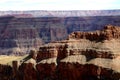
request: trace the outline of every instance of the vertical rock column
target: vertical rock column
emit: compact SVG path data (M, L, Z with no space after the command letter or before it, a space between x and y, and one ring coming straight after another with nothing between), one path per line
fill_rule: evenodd
M12 62L13 74L13 78L16 79L18 78L18 70L19 64L18 66L18 61L14 61Z

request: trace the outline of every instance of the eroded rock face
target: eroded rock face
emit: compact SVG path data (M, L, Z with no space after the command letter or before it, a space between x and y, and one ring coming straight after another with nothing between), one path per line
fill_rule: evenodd
M17 74L21 77L19 77L20 79L18 80L37 80L37 73L36 69L35 69L33 64L31 63L23 63L19 68L19 74Z
M90 33L87 35L83 33L77 33L74 31L90 31L99 30L103 29L104 26L103 25L111 24L120 26L119 20L120 22L120 16L106 16L107 15L101 16L88 16L89 13L87 13L87 16L83 16L82 15L84 12L84 10L82 14L79 14L82 16L77 16L77 17L71 15L76 15L79 13L82 13L78 11L77 14L75 13L77 12L72 12L74 14L70 14L71 12L62 12L65 13L70 13L68 14L72 16L71 17L67 15L66 16L62 16L60 14L64 15L60 12L46 12L43 14L44 11L36 14L34 15L40 15L43 17L35 17L33 16L34 14L30 15L31 11L30 13L25 12L26 14L22 14L22 13L18 11L19 12L15 12L15 14L6 16L0 16L0 54L4 54L9 55L13 54L18 55L24 55L24 54L29 52L29 50L34 49L34 48L38 50L39 46L45 43L46 43L63 40L67 38L68 34L70 34L71 33L78 36L76 36L75 37L76 38L80 35L82 39L83 38L85 37L91 40L95 40L99 39L97 38L98 36L100 40L105 38L109 38L112 36L110 35L106 35L109 34L109 31L105 33L104 34L104 30L99 36L99 31L97 32L93 35ZM45 13L55 14L50 17L47 16L49 15L44 16L44 18L41 14L42 14L45 15ZM53 16L57 14L59 14L56 16L60 16L62 17L55 17ZM72 35L70 36L73 37L75 36ZM7 12L3 12L6 13L7 15ZM72 33L73 31L74 32L76 33ZM120 13L116 14L118 15ZM89 37L90 35L91 37L91 38ZM90 14L92 13L91 11ZM114 32L117 30L113 31ZM10 13L12 13L11 11ZM101 15L100 13L99 15ZM111 15L113 15L112 13ZM107 13L108 15L108 12ZM117 35L116 36L117 38ZM92 37L93 36L95 37Z
M38 55L43 54L45 51L46 58L43 58L39 56L37 56L37 61L40 62L44 60L45 61L41 63L44 64L48 63L47 58L56 58L56 62L53 62L57 64L55 69L53 70L56 70L55 73L57 75L56 80L79 80L77 79L84 80L115 80L113 79L118 80L120 75L119 68L120 67L119 62L120 60L119 55L120 49L119 51L120 39L120 28L116 26L108 25L106 26L105 26L103 30L91 32L74 32L70 34L67 40L59 41L51 43L45 45L40 47L40 51L39 51ZM55 55L56 53L56 56L51 56L51 57L49 56L54 54ZM41 50L45 50L43 51L41 53ZM50 51L53 50L52 52ZM50 62L49 63L50 65Z
M39 80L56 80L57 75L56 74L56 64L54 63L49 63L51 64L45 63L39 63L41 64L37 64L36 67L39 75L38 76Z
M12 80L13 74L12 67L7 65L1 65L0 63L0 80Z
M18 71L13 69L13 73L15 74L14 70L18 76L17 78L19 79L28 80L26 79L33 80L78 80L119 80L120 78L120 63L119 65L120 59L120 34L120 28L116 26L108 25L109 26L105 26L105 28L103 30L91 32L74 32L70 34L67 40L58 41L49 43L44 45L40 47L36 57L35 56L34 51L30 53L32 54L25 59L23 59L23 63L19 66ZM93 37L97 37L95 38L93 40Z
M74 32L70 34L68 39L75 39L73 38L78 39L86 39L92 41L99 41L106 40L115 39L119 39L120 35L120 30L119 32L120 29L116 27L113 27L112 25L108 25L103 28L105 29L101 31L89 32L85 33L87 32Z

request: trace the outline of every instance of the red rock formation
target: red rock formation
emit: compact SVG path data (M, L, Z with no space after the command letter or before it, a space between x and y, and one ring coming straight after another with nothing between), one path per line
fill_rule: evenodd
M17 76L16 79L21 80L46 80L44 79L53 80L119 80L120 78L120 63L119 65L120 57L120 32L120 28L109 25L103 29L103 30L91 32L74 32L70 34L67 40L58 41L49 43L40 47L36 57L35 54L36 52L33 51L32 50L30 55L24 59L23 58L23 63L19 66L18 71L18 73L16 69L18 68L12 70L13 72L11 73L15 74L16 72ZM5 75L0 74L0 77ZM16 63L14 63L15 64L13 67L17 66L16 65ZM14 77L10 75L11 79L12 78ZM6 78L9 79L9 76ZM1 72L2 70L3 69L0 69ZM4 72L4 71L2 72L3 74Z
M1 65L0 63L0 80L12 80L13 72L12 71L12 67L11 67L7 65Z
M105 26L104 30L92 32L74 32L69 35L68 40L54 42L40 47L40 51L38 53L39 57L38 55L37 58L38 62L42 62L40 64L48 66L50 65L46 64L47 62L47 58L50 58L56 57L56 61L57 65L54 69L53 71L57 70L56 71L56 72L48 72L56 74L56 80L79 80L77 79L84 80L95 80L100 79L110 80L119 79L119 68L118 70L119 65L116 62L120 59L118 58L120 54L119 53L119 44L120 46L119 39L120 35L119 37L120 31L119 33L120 28L112 26L113 25L107 25L109 26ZM42 67L42 69L41 73L45 71L47 69L44 67ZM45 53L46 57L46 58L42 58L42 57ZM48 56L53 54L55 55L56 53L56 56ZM51 48L52 50L54 47L54 49L51 53ZM40 54L43 54L41 57ZM46 72L49 71L48 69ZM49 76L45 76L48 77L49 79ZM46 74L48 74L47 72ZM42 61L43 60L45 61ZM111 76L112 75L114 76Z
M36 67L38 72L38 76L39 80L43 80L46 79L49 80L47 79L52 80L56 80L56 75L57 77L56 72L56 64L54 63L49 63L51 64L45 63L39 63L41 64L37 64Z
M92 32L74 32L70 34L68 39L87 39L92 41L92 40L96 41L109 40L115 38L113 39L118 39L120 36L120 30L119 32L120 29L116 27L119 27L117 26L115 27L111 25L108 25L104 27L104 30ZM98 37L99 37L99 38L98 39Z
M31 63L23 63L19 68L19 77L17 78L20 78L16 80L37 80L37 73L36 69L35 69L33 64Z

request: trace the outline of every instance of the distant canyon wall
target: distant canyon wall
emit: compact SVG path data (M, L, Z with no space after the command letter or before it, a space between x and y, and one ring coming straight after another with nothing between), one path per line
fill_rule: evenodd
M21 15L19 14L20 15L6 16L1 16L0 19L0 54L4 54L9 55L13 54L18 55L24 55L24 54L29 52L29 50L34 49L38 49L40 45L51 42L62 40L67 38L68 34L69 34L75 31L90 31L99 30L103 28L103 26L108 24L117 25L119 26L120 24L120 16L90 16L72 17L33 17L33 15ZM24 17L26 16L28 16L29 17ZM24 16L22 17L20 16Z

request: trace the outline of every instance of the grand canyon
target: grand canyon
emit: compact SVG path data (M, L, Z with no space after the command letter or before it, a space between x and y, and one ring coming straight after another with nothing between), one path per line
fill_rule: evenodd
M0 54L13 55L24 55L30 51L32 49L36 49L38 50L40 45L51 42L61 40L66 39L69 34L75 31L90 31L99 30L103 29L104 26L109 24L114 25L120 26L120 10L97 10L89 11L1 11L0 14Z
M0 70L0 80L120 80L120 71L119 66L120 60L119 56L120 36L120 10L92 10L90 11L1 11L0 14ZM12 59L14 55L14 59L9 60L11 57ZM6 61L5 65L2 63Z

